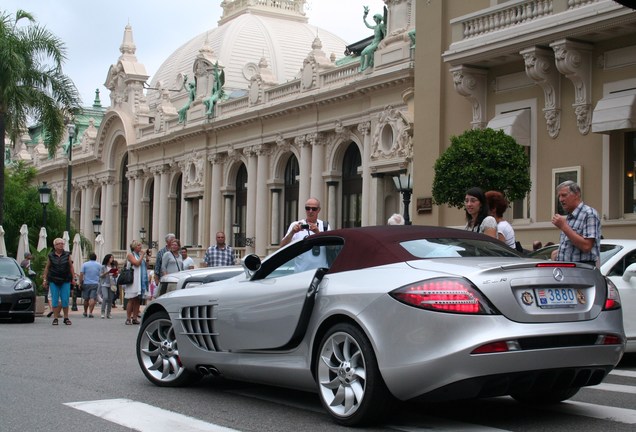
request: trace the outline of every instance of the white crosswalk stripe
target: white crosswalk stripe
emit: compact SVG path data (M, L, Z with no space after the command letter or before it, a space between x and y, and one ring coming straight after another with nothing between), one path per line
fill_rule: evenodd
M139 432L172 432L177 431L200 432L239 432L236 430L209 423L184 415L155 407L147 404L127 399L104 400L77 402L66 403L66 405Z

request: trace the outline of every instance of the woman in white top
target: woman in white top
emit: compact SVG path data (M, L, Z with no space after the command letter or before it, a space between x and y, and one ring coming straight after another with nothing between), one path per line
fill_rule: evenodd
M485 193L490 211L490 215L494 217L497 223L498 238L508 246L514 249L516 248L516 240L514 230L509 222L503 219L503 213L507 210L509 203L502 193L498 191L489 191Z
M464 229L485 234L494 238L497 238L497 223L494 217L490 216L487 202L484 193L480 188L475 187L468 190L465 195L465 201L464 201L467 223Z

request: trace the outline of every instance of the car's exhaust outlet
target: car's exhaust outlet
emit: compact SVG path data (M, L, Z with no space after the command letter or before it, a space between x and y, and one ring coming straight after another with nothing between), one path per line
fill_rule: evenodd
M210 375L215 376L220 376L221 374L219 370L215 367L210 365L201 365L197 367L197 370L201 375L206 376Z
M198 365L197 370L201 375L206 376L210 374L210 373L206 366L199 366Z

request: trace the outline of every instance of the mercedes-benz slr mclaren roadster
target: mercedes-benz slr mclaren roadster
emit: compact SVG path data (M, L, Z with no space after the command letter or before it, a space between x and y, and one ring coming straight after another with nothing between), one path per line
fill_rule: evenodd
M210 374L227 378L317 392L326 410L338 423L351 426L379 422L395 402L413 399L436 401L509 395L523 403L556 403L571 397L582 387L599 384L621 358L625 345L620 298L616 287L595 268L586 264L526 259L495 239L461 230L419 226L381 226L326 231L284 247L263 261L253 254L243 258L244 273L229 279L165 294L146 308L136 345L139 364L146 377L158 386L180 386Z

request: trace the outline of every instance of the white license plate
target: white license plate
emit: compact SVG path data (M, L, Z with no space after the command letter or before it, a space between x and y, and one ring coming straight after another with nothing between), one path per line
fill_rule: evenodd
M538 306L544 308L572 307L577 305L578 302L575 290L571 288L547 288L543 289L535 289L535 294Z

